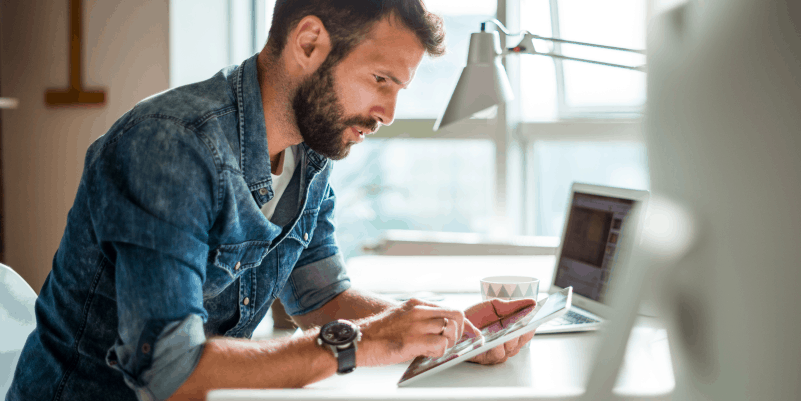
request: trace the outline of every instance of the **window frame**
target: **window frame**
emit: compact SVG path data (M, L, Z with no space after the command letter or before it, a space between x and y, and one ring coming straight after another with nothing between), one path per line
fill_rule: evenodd
M376 135L382 138L390 138L401 135L405 137L441 139L487 139L492 141L496 149L496 190L494 202L496 218L505 221L499 224L504 232L514 235L535 235L536 215L533 211L536 172L534 168L533 144L538 141L623 142L644 143L641 116L643 108L620 106L589 108L566 105L563 61L554 58L557 88L557 121L531 122L521 121L520 102L516 101L506 106L499 107L497 117L491 120L473 119L461 122L443 131L433 131L434 119L399 119L391 126L382 128ZM498 0L496 18L514 32L519 30L519 12L521 0ZM502 60L516 96L521 90L519 57L507 57ZM549 0L550 17L554 37L560 37L559 27L558 0ZM510 180L508 176L516 171L520 172L520 178ZM554 52L560 52L560 45L554 42ZM506 47L505 38L501 34L502 47ZM510 223L516 220L521 224Z
M511 234L516 235L535 235L536 217L532 210L537 206L531 204L536 198L534 194L536 184L534 180L537 175L534 165L533 144L537 141L594 142L619 142L644 143L641 118L623 119L573 120L564 120L545 122L527 122L519 123L515 133L517 150L521 152L523 159L521 164L523 179L520 183L513 180L503 180L512 187L506 191L521 194L522 199L518 199L519 209L503 210L503 215L522 216L520 226ZM382 127L373 137L390 139L397 137L421 139L448 139L452 140L483 139L492 141L497 150L505 141L498 138L498 125L496 120L473 120L458 123L453 130L433 131L434 119L401 119L390 126ZM496 165L496 183L500 179ZM493 202L500 203L497 197Z
M498 235L533 235L536 224L532 206L536 176L532 148L535 141L582 141L591 142L622 141L643 143L640 107L620 107L580 108L568 106L565 101L565 80L562 60L552 59L555 65L557 97L557 121L531 122L522 121L519 101L499 106L497 116L490 120L474 119L460 122L444 130L432 131L436 119L397 119L393 125L384 127L371 137L380 138L401 138L465 140L485 139L492 142L495 148L495 188L493 213L499 221ZM262 0L250 0L245 3L240 0L227 0L227 21L228 25L229 65L242 60L233 60L242 54L229 50L242 43L231 43L244 36L250 37L250 54L259 51L266 42L272 1ZM513 32L519 31L521 0L497 0L497 18ZM517 98L522 89L520 80L521 68L520 57L507 57L502 60ZM560 37L559 26L558 0L548 0L553 37ZM235 24L234 12L242 20L242 13L251 13L245 26ZM560 45L554 42L554 51L560 51ZM505 37L501 35L502 46L506 48Z

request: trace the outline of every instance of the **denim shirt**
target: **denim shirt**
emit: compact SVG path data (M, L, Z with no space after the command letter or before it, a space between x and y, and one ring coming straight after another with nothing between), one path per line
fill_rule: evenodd
M290 315L308 314L351 286L334 237L334 194L329 184L332 162L303 145L296 172L297 195L292 203L280 201L272 220L283 222L281 226L267 220L260 209L273 195L263 109L254 56L237 66L228 67L206 81L170 90L142 101L123 116L87 150L83 174L53 266L36 303L37 326L25 344L7 400L101 400L164 399L171 395L194 370L207 336L250 337L276 297L280 297Z

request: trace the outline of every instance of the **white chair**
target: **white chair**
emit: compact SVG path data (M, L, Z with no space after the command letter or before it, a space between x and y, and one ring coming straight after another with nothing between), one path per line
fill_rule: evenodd
M23 278L9 267L0 263L0 327L3 327L0 331L0 399L4 399L12 380L15 369L23 347L28 336L33 330L36 324L34 312L34 306L37 296L34 291Z

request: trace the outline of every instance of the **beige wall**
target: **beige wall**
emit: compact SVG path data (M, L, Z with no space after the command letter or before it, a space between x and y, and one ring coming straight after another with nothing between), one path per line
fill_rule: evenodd
M68 0L2 0L0 4L2 96L19 98L20 104L17 110L2 110L4 209L5 262L21 274L38 293L51 268L52 260L64 230L67 214L73 202L80 178L86 148L105 132L116 119L141 99L168 88L168 23L169 0L128 1L118 0L83 0L83 32L84 88L105 88L108 103L101 108L47 108L43 102L46 89L67 87L68 78Z

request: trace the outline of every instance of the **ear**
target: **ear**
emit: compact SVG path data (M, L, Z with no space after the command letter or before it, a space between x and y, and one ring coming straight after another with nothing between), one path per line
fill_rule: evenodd
M318 17L310 15L303 18L291 32L287 43L288 59L296 72L303 75L307 75L317 70L326 58L330 51L331 47L329 35L322 22Z

